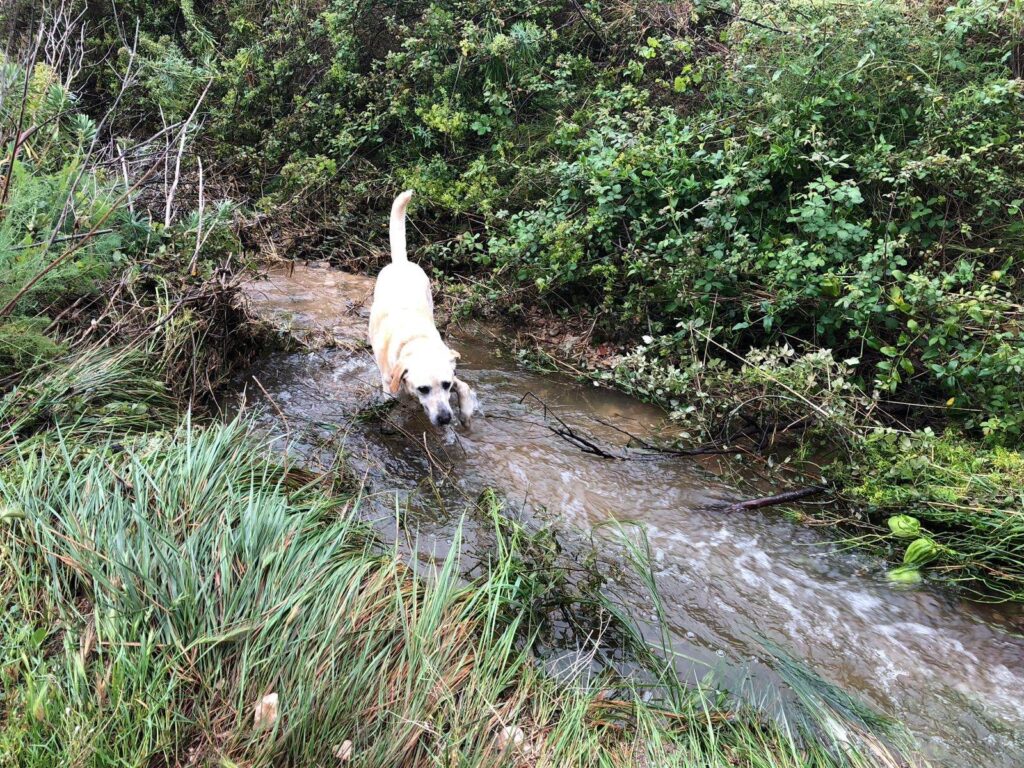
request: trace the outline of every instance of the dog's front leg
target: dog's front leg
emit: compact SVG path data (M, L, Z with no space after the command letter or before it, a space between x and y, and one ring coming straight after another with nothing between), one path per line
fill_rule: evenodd
M472 418L479 408L479 401L476 394L468 384L456 377L454 383L457 393L460 411L460 419L463 425L469 428L471 425Z

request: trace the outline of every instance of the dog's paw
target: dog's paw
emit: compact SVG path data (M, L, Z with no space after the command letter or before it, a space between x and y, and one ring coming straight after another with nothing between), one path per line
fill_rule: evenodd
M468 429L471 425L474 415L478 413L480 409L480 402L475 392L466 383L459 379L455 379L455 384L458 398L460 414L460 423Z

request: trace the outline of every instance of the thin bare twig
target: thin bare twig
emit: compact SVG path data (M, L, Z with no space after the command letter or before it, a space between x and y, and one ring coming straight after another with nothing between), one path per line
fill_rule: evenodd
M197 154L198 174L198 215L196 235L196 242L194 252L188 268L189 274L195 275L199 254L204 241L202 237L202 231L204 208L204 182L203 167L201 158Z
M209 80L198 98L189 116L184 122L179 134L178 148L175 160L175 167L173 179L166 196L165 207L165 227L170 227L172 221L174 200L179 182L181 170L181 163L186 143L188 127L195 118L202 103L212 83Z
M722 454L731 453L736 451L717 446L703 446L691 449L660 449L642 441L625 430L598 419L599 423L609 426L643 444L645 452L638 452L627 447L621 449L610 446L602 446L597 439L568 424L553 412L543 400L532 392L528 392L519 400L520 404L531 398L543 408L543 418L554 420L556 424L542 424L551 432L585 453L604 458L623 461L653 460L665 455L689 456Z

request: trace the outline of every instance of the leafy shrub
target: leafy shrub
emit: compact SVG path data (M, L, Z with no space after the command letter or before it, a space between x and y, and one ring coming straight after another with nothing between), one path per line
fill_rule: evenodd
M48 323L45 319L25 318L17 318L11 321L0 323L0 378L17 372L26 370L43 361L51 359L61 352L62 346L46 332Z
M0 308L8 308L7 317L0 317L0 376L24 369L53 356L63 347L46 332L50 322L46 315L59 310L79 296L91 292L119 260L120 235L109 228L90 239L74 256L31 283L61 251L79 239L110 212L114 196L113 188L100 176L83 171L87 148L96 132L95 122L86 115L71 111L74 98L57 80L55 71L40 62L29 73L7 62L0 73L3 90L9 94L24 90L25 99L7 98L0 105L0 125L10 129L22 122L28 135L2 179L6 199L0 211ZM13 141L7 141L3 152L8 159L12 156Z
M106 145L116 143L103 132L116 113L96 118L85 113L76 94L65 85L57 70L40 61L28 69L6 60L0 67L0 136L4 137L0 200L0 392L8 388L26 370L49 361L67 348L66 337L83 320L109 340L123 334L144 337L165 356L162 369L184 389L200 378L204 386L212 381L211 370L197 371L204 364L217 369L216 354L199 353L196 341L208 331L212 318L227 303L219 280L199 313L184 305L197 300L204 291L178 283L183 272L191 283L212 271L211 260L236 249L237 241L227 226L233 207L225 202L211 203L202 211L175 210L169 226L164 218L163 202L138 185L152 177L161 160L149 142L120 141L123 157L111 156ZM123 277L115 291L103 292L115 274ZM176 168L174 156L164 155L163 169ZM153 275L152 262L159 262L165 274ZM148 317L147 309L164 316L157 322ZM160 207L161 221L156 221L150 207ZM141 162L136 156L139 145L145 149ZM132 189L126 189L125 176L131 175ZM164 178L164 189L177 182Z
M307 1L295 4L189 6L184 25L175 1L139 6L147 40L163 40L166 77L202 71L213 77L207 126L211 146L227 166L251 181L284 230L302 228L310 248L353 253L351 243L380 242L387 203L399 185L418 189L416 221L429 244L422 255L450 275L474 271L490 278L482 296L507 298L509 307L530 300L596 312L605 335L627 340L651 332L671 348L679 326L700 319L715 342L738 351L788 342L801 355L822 347L855 364L856 384L885 398L944 404L974 428L999 441L1017 441L1024 426L1019 270L1024 244L1024 87L1019 77L1019 13L994 1L964 0L941 7L881 0L856 4L781 4L765 26L736 22L710 2L676 7L634 2L613 5L439 0L429 3ZM152 78L139 85L147 99L174 106L164 86ZM165 41L174 28L181 51Z

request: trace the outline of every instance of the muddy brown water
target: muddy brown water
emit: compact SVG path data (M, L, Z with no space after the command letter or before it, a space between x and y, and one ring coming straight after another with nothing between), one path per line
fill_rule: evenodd
M906 725L924 754L938 766L1024 766L1024 641L1020 608L977 605L927 585L907 590L886 582L884 563L830 546L823 533L791 523L776 511L725 513L721 506L745 496L723 480L712 462L666 455L619 462L586 454L551 431L554 416L605 445L624 445L624 432L648 437L668 428L663 412L616 392L522 370L506 357L489 330L477 328L449 334L461 355L460 374L477 389L484 411L469 430L439 432L414 409L391 409L385 421L356 417L377 398L379 377L363 342L371 280L322 268L300 266L277 272L247 289L255 310L275 326L314 345L329 339L334 348L270 355L255 366L244 387L246 402L260 404L263 423L298 460L321 465L340 455L366 477L385 534L417 539L417 551L443 558L459 525L463 552L470 561L489 545L486 537L455 512L457 499L473 500L483 488L495 487L522 516L614 546L609 521L638 525L650 542L653 569L680 674L696 680L713 670L725 684L766 706L787 696L771 662L780 650L828 682ZM412 528L395 524L396 495L417 492L445 497L446 514L416 517ZM649 597L619 583L616 598L649 613Z

